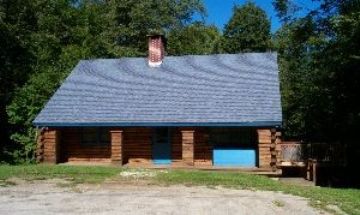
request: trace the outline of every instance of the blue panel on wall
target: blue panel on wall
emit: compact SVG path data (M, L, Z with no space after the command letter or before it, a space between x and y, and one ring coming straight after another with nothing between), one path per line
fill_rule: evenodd
M213 150L213 161L215 166L230 166L249 167L255 167L256 165L256 153L254 149L238 149L218 148Z

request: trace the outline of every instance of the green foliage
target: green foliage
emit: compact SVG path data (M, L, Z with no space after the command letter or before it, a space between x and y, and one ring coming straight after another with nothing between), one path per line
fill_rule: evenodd
M288 22L293 19L294 14L300 10L301 9L294 1L290 0L276 0L272 2L275 9L277 12L278 17L283 21L286 22Z
M16 87L11 97L11 102L7 108L9 123L13 124L15 129L10 137L13 142L5 151L13 157L12 162L19 163L29 163L34 161L35 137L35 130L31 124L36 115L63 80L80 59L105 55L106 51L106 44L102 38L98 37L98 33L104 30L101 17L95 18L93 12L99 12L100 6L91 4L74 6L71 1L33 1L34 12L33 29L27 32L27 40L24 48L34 56L33 62L27 63L28 69L26 72L22 71L16 74L16 78L21 78L28 75L26 83L21 86ZM4 53L5 57L9 53Z
M167 53L170 55L199 54L211 54L216 52L216 46L220 39L220 34L218 30L215 26L206 26L202 23L197 22L191 25L187 26L183 28L178 28L173 30L169 32L168 36L167 45Z
M360 23L360 5L358 1L320 1L320 7L300 18L292 16L276 34L276 44L279 54L280 69L285 132L288 137L301 138L313 141L340 141L347 142L351 147L359 148L353 142L356 138L356 131L360 124L360 108L356 103L360 98L359 94L360 90L360 78L358 70L360 63L359 59L360 53L359 41L360 37L359 27ZM279 0L274 3L288 2ZM287 10L279 14L288 14Z
M265 12L260 8L250 1L241 6L235 6L233 10L233 15L228 23L225 27L224 31L223 38L221 45L224 52L228 53L251 52L263 52L267 50L271 46L270 39L270 22Z
M6 105L8 105L14 93L14 89L24 84L31 72L31 64L35 62L35 57L27 47L30 39L29 34L33 20L33 15L34 9L30 1L25 0L23 1L0 1L0 80L0 161L5 159L4 149L8 147L9 138L12 128L8 124L8 117L5 110Z
M311 61L313 53L306 50L313 45L310 38L314 38L315 33L313 27L313 21L311 20L301 20L291 25L286 25L276 33L276 45L280 56L279 59L279 64L281 84L283 114L285 119L284 124L286 135L292 137L306 137L307 122L304 122L305 117L311 119L306 115L309 109L313 107L315 99L308 95L315 93L318 89L315 84L316 72L318 71L312 69Z
M193 15L196 14L205 15L205 10L201 0L185 0L181 1L175 0L161 0L163 1L155 0L141 1L135 0L114 0L109 1L110 15L112 18L114 27L109 31L109 35L115 39L115 43L117 46L124 47L131 50L134 55L145 55L147 50L147 43L146 36L152 32L167 32L173 29L185 26L191 21Z
M162 1L154 0L145 1L127 0L112 0L108 1L92 0L3 0L0 4L0 62L1 66L0 81L0 125L1 137L0 152L6 152L14 163L34 163L35 135L35 130L32 125L32 121L74 66L82 59L118 57L125 56L144 56L147 50L146 35L152 30L160 30L166 33L176 28L182 28L191 23L192 16L196 13L204 15L205 11L201 0L166 0ZM0 154L0 161L4 155ZM10 135L11 141L7 140Z

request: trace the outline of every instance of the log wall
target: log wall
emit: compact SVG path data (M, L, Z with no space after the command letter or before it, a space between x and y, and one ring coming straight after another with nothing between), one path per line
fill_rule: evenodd
M212 146L209 145L209 135L205 128L172 128L171 131L172 163L173 166L179 166L184 165L182 158L182 133L181 131L185 129L189 130L189 129L194 131L194 151L193 158L194 156L193 166L212 166Z
M280 136L281 138L281 134L274 129L265 128L263 129L257 129L258 139L258 151L259 163L259 167L264 168L275 168L276 166L276 161L278 160L279 156L277 144L281 142Z
M38 143L37 149L38 147L37 155L38 153L38 161L42 162L55 164L59 162L60 160L60 153L61 155L60 148L60 131L56 129L46 128L40 130L37 145Z
M123 131L120 129L113 129L109 131L111 135L110 137L111 141L111 160L114 164L115 163L122 165L123 163Z
M195 142L194 133L195 131L192 129L183 129L181 130L182 144L182 161L184 165L188 165L193 166L194 164L194 146Z
M258 136L258 147L259 163L259 167L264 168L268 168L270 167L271 157L270 150L271 138L271 134L270 129L259 129L257 130Z
M44 162L44 154L45 134L45 128L40 128L42 129L38 129L36 134L37 139L36 152L36 161L39 163Z
M127 163L134 164L138 163L142 164L151 163L152 157L152 129L143 127L134 127L130 128L123 128L123 163Z
M109 162L111 159L111 145L105 145L101 146L97 145L81 145L81 128L62 128L61 131L62 136L61 137L61 162L84 161L96 161Z
M109 161L114 160L119 161L124 164L128 163L152 164L152 128L138 127L128 127L130 128L115 129L117 131L121 131L121 138L115 135L113 140L121 140L121 144L116 146L112 152L111 144L102 146L87 146L81 144L81 132L80 128L64 128L58 129L46 128L39 131L37 154L39 162L44 162L53 163L73 161ZM192 134L185 132L185 137L183 131L189 128L171 128L171 147L172 165L183 164L189 162L196 166L212 166L212 147L209 143L209 134L207 129L199 127L197 128L191 128ZM272 168L278 159L277 146L280 141L280 133L267 127L262 129L257 129L258 141L258 165L262 168ZM184 155L184 141L188 142L191 138L193 143L193 152ZM184 156L186 161L184 162Z
M212 151L213 147L209 143L209 135L206 129L207 128L196 128L194 133L195 137L194 152L194 158L195 166L212 166L212 157L213 153Z

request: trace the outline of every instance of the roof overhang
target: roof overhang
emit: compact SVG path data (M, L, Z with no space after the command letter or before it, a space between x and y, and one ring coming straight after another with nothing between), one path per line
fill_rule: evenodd
M38 127L213 127L271 127L281 127L282 123L281 121L257 121L255 122L34 122L33 124Z

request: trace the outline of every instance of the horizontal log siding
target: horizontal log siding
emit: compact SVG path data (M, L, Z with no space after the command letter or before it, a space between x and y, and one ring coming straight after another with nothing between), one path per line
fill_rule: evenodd
M62 162L75 161L110 161L111 155L111 145L103 146L86 146L81 144L81 128L64 128L60 130L62 134L61 142L62 154L61 158Z
M152 130L151 128L139 127L134 127L132 128L124 128L123 131L123 151L124 163L131 163L129 164L136 163L151 163L152 157Z
M43 152L42 150L43 156L43 162L55 164L59 162L60 148L59 143L60 135L60 131L55 129L51 129L47 128L40 134L42 135L40 144L43 144Z
M152 128L145 128L136 127L132 128L123 128L123 149L124 163L137 164L145 163L144 164L152 163ZM195 165L205 165L212 166L212 147L208 143L208 135L205 128L194 128L195 143L194 147L195 151L194 159ZM171 149L172 165L182 165L182 139L181 128L170 128L171 140Z
M268 168L273 167L274 169L277 160L279 159L278 147L277 146L281 141L281 134L280 132L276 132L276 129L257 129L258 138L259 162L259 167L264 168Z
M271 139L271 133L270 129L259 129L257 130L258 138L258 145L259 163L259 167L264 168L268 168L270 167L271 159L270 149Z
M209 144L209 135L206 128L196 128L194 134L195 138L194 145L194 158L195 166L212 166L212 151L213 147Z
M111 161L111 145L105 146L87 146L81 145L81 128L62 128L60 129L46 129L42 132L38 140L38 144L42 147L39 154L42 158L42 161L52 163L74 161ZM138 127L130 127L128 128L123 128L122 157L123 164L130 163L141 163L152 164L152 128ZM193 128L194 134L194 166L212 166L212 147L209 143L209 134L207 128ZM260 168L269 168L274 161L274 154L276 150L271 150L271 144L274 144L274 133L269 128L257 129L258 141L258 163ZM185 128L171 128L171 153L173 165L183 164L182 159L183 155L182 146L182 135L181 131ZM276 146L280 141L280 133L276 131Z
M208 142L209 140L209 135L206 128L192 128L193 131L194 129L194 165L197 166L212 166L212 146L210 146ZM171 133L172 160L172 165L177 166L179 166L183 165L182 158L182 135L181 130L185 130L182 128L173 128L171 129Z
M182 160L183 164L189 166L193 166L194 164L194 146L195 142L194 133L195 132L194 129L183 129L181 130L182 136Z
M111 159L112 163L121 165L123 164L122 159L123 161L123 150L122 146L123 140L123 131L120 129L113 129L110 131L111 147Z
M45 129L43 128L37 130L37 137L36 154L36 161L39 163L44 162L44 154L45 134Z

